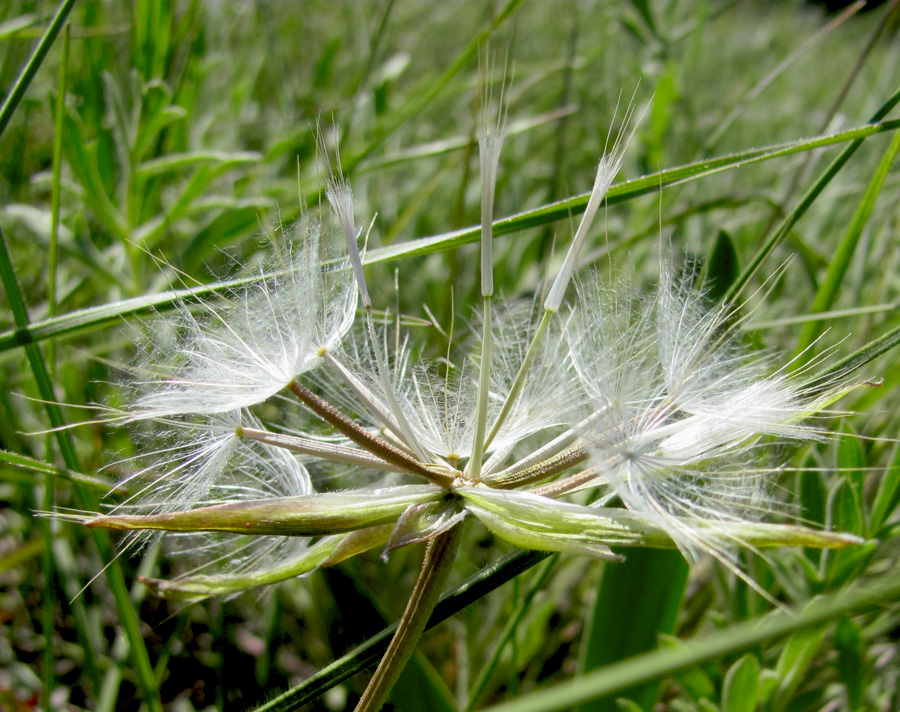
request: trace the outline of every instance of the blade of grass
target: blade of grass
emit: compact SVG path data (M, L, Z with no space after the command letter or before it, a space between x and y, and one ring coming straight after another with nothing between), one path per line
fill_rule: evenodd
M373 663L383 654L396 627L396 623L389 626L299 685L257 708L255 712L289 712L299 708ZM469 605L551 555L544 552L527 551L509 555L470 578L456 588L442 596L426 626L427 630L457 613Z
M780 75L800 58L862 8L865 4L865 0L858 0L833 19L781 62L770 72L749 92L745 95L712 133L705 146L705 150L711 150L732 124L737 119L747 106L751 103Z
M659 634L672 634L687 579L688 566L680 552L648 549L634 549L629 551L625 563L604 567L600 587L582 645L580 672L582 676L592 671L656 648ZM652 710L659 687L659 681L651 681L625 690L622 696L637 703L640 709L647 711ZM579 707L579 712L618 712L619 708L613 696L597 698Z
M22 98L53 44L75 3L75 0L62 0L57 12L28 61L24 66L14 85L0 108L0 136L2 136Z
M733 284L723 300L731 303L759 268L765 259L784 239L793 227L817 199L824 189L862 145L864 141L862 137L853 140L830 165L819 179L807 192L796 207L785 219L777 231L767 240ZM877 124L900 102L900 90L898 90L875 112L870 123Z
M120 619L129 641L145 702L153 712L163 712L153 671L140 629L138 616L132 604L123 573L106 533L92 530L93 539L102 560L107 563L105 573L118 607ZM69 431L63 429L66 424L55 398L54 390L44 358L36 344L28 344L24 349L49 420L55 431L56 441L67 468L72 471L81 471ZM16 326L20 328L27 326L29 320L24 300L15 275L4 234L0 229L0 279L4 286ZM76 483L74 488L79 508L96 511L96 501L92 492Z
M171 308L180 300L190 301L245 284L259 278L252 277L134 298L82 310L0 333L0 352L46 339L102 327L125 319ZM608 193L607 202L611 204L622 202L659 190L660 186L682 183L741 166L850 141L860 141L867 137L900 128L900 119L864 126L827 136L801 140L742 152L669 169L613 186ZM369 250L363 259L366 265L453 249L477 241L480 236L480 227L472 227L431 237L420 238L395 245ZM494 236L509 234L544 225L584 212L589 194L585 193L498 220L493 223Z
M844 377L858 370L889 350L900 344L900 326L896 326L857 350L848 355L831 365L827 371L819 374L804 384L804 389L813 394L823 393L833 386L835 379Z
M665 170L615 185L607 193L606 204L615 204L657 191L663 186L679 184L745 165L850 141L860 142L872 135L900 128L900 119L879 123L875 123L827 136L803 139L701 161ZM455 248L477 241L480 235L480 227L475 226L435 236L422 238L367 251L364 262L368 264L427 254ZM587 205L589 193L585 193L494 221L493 236L504 235L547 224L582 213Z
M188 289L173 290L157 294L133 298L73 312L57 317L17 327L0 334L0 352L21 346L86 330L94 329L120 322L125 318L136 317L172 308L175 303L182 301L189 302L199 300L229 289L233 289L257 280L258 276L224 281Z
M0 449L0 462L30 471L46 478L57 478L72 481L103 494L108 493L114 487L112 483L80 473L71 472L57 467L50 463L23 455ZM6 479L1 475L0 479Z
M848 227L846 234L835 252L824 279L819 286L810 310L814 314L828 311L834 303L863 231L871 216L876 200L882 189L895 159L900 150L900 133L894 135L878 166ZM812 351L808 348L822 332L825 321L815 320L806 323L801 332L795 354L794 367L799 368L813 356Z
M736 624L725 630L690 641L678 647L657 650L610 666L587 675L486 709L486 712L542 712L561 711L596 698L615 694L640 684L661 679L705 662L721 658L810 627L823 625L841 616L854 614L896 599L900 594L900 576L892 573L854 585L814 600L799 610L778 610L764 616Z

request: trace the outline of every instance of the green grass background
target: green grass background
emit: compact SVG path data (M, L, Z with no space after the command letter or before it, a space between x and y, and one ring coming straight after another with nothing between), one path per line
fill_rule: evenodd
M397 618L416 573L419 551L397 551L385 565L375 554L273 589L185 607L151 597L135 576L178 573L163 546L120 557L107 569L115 541L32 513L56 507L93 508L117 475L103 466L133 448L128 431L95 424L44 436L47 427L91 419L87 404L113 401L142 316L168 308L175 271L206 284L259 260L267 239L318 199L322 178L315 159L315 127L338 141L361 221L379 213L370 245L370 282L377 305L404 313L425 353L441 354L446 344L424 305L446 331L454 313L458 326L478 297L476 249L462 229L477 223L479 188L474 140L481 50L508 57L509 133L501 159L496 216L506 218L495 242L497 290L510 297L534 295L561 256L599 159L632 99L647 110L583 262L648 289L657 278L660 244L696 263L723 294L738 276L756 296L747 342L784 353L833 351L832 363L899 326L900 187L894 126L846 134L813 151L811 138L861 127L900 89L897 2L842 18L803 2L536 2L213 2L9 2L0 7L0 84L8 100L0 114L0 226L5 241L0 302L0 500L0 709L171 710L293 708L300 694L275 699ZM900 708L896 555L898 357L862 352L860 378L882 381L840 402L847 415L827 422L842 438L782 454L793 466L780 483L808 520L870 537L872 544L837 554L785 550L765 562L748 557L748 571L794 614L778 612L735 577L706 561L688 571L676 555L641 552L616 571L572 556L548 560L504 584L429 633L392 699L396 709L549 709L713 711L894 710ZM454 585L511 551L471 526ZM367 679L325 674L325 693L307 709L351 710ZM60 7L71 24L36 61L32 55ZM858 149L829 174L828 166L858 138ZM616 662L658 645L661 650L616 668ZM721 158L754 149L757 163ZM837 312L822 320L802 318L814 312Z

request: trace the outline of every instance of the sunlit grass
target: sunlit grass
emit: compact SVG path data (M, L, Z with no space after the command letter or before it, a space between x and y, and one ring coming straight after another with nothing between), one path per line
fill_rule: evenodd
M789 356L811 343L810 358L833 347L825 368L898 326L897 176L894 125L842 137L839 144L811 152L811 138L862 127L900 87L900 55L888 6L837 22L810 6L701 3L347 3L183 4L175 9L147 0L124 7L85 0L73 5L64 115L56 118L63 38L36 67L0 138L0 223L11 257L0 314L0 444L0 494L5 500L0 568L4 580L0 696L94 709L254 707L314 673L400 615L421 554L399 549L385 564L375 555L274 588L268 594L180 607L149 595L134 577L174 575L185 566L157 547L131 553L81 591L110 560L112 547L72 525L53 522L51 547L33 510L95 507L96 479L119 480L125 473L103 468L134 451L127 432L93 424L52 436L28 435L93 416L77 408L48 413L42 399L72 404L119 403L117 385L143 317L174 304L167 291L209 283L237 263L250 269L267 263L267 239L300 215L300 201L317 206L325 178L317 167L314 125L340 150L360 215L379 214L369 243L367 278L382 305L405 317L425 353L437 356L469 329L470 304L481 302L476 243L479 214L477 140L480 43L508 50L509 129L498 169L494 291L506 297L543 295L560 264L615 119L615 106L632 95L648 109L580 260L605 275L628 273L633 286L648 292L656 282L661 244L698 269L745 277L755 311L744 341ZM784 453L783 494L810 521L882 541L834 554L790 550L747 565L755 581L793 611L817 593L833 594L813 628L779 627L777 635L743 638L737 622L766 614L772 605L723 568L703 560L688 573L679 557L636 556L618 572L566 555L497 589L430 633L394 694L395 709L463 709L519 698L524 709L555 709L587 696L624 694L647 710L655 698L678 710L752 710L753 694L764 709L896 709L898 694L891 609L872 610L866 587L891 594L900 477L895 450L897 357L890 351L857 373L883 385L859 390L838 404L847 417L818 422L844 436ZM0 87L12 87L57 9L14 0L0 9ZM695 646L660 658L658 673L583 674L652 647L660 634L702 640L718 628L723 656L687 670L678 660L707 660ZM483 530L470 525L451 587L512 550ZM677 173L689 164L797 141L789 154L697 176ZM322 709L351 709L366 681L326 676ZM828 165L858 137L862 146L824 183ZM53 194L59 195L58 256L54 269ZM620 645L604 644L618 625L634 633ZM56 126L63 144L59 178L53 177ZM773 248L755 271L747 269L773 235ZM820 325L806 317L818 309L834 314ZM800 205L803 214L785 230L785 218ZM524 696L540 684L547 690L539 701ZM616 709L611 696L588 709ZM808 41L809 49L772 73ZM13 277L25 304L15 304Z

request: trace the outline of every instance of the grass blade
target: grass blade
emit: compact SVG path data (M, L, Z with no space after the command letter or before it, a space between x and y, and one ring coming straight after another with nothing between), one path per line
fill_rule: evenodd
M804 384L804 388L815 394L824 392L833 386L835 379L848 375L858 370L889 350L900 344L900 325L891 329L859 349L846 356L835 363L827 370Z
M580 678L488 708L487 712L542 712L561 711L593 699L614 694L640 684L660 679L705 662L743 651L770 640L783 637L797 631L825 624L841 616L855 614L896 599L900 594L900 576L894 573L860 583L812 601L798 611L778 610L764 616L736 624L727 629L687 643L677 648L658 650L608 667Z
M0 110L0 137L4 132L36 73L42 64L75 3L75 0L63 0L57 12L28 61L23 68L12 89L7 96Z
M796 207L785 219L780 227L763 245L726 294L725 301L730 302L738 295L749 280L756 272L764 260L789 233L792 228L812 205L830 182L863 144L865 138L861 137L852 141L832 163L820 178L807 192ZM898 90L874 114L870 123L875 124L883 119L900 101L900 90ZM886 122L892 124L896 122Z
M834 254L825 278L819 286L811 308L812 313L827 312L833 304L864 229L870 218L877 198L881 191L892 165L900 149L900 134L895 134L892 139L877 168L853 217L845 235ZM796 351L798 359L793 362L798 368L813 355L808 348L822 332L824 323L820 319L806 323L801 333Z
M900 119L879 123L874 123L826 136L804 139L741 152L668 169L612 186L607 194L606 204L615 204L657 191L663 186L679 184L746 165L850 141L859 143L869 136L900 128ZM475 226L435 236L420 238L403 243L374 249L367 252L365 262L369 264L432 253L456 248L477 241L480 236L480 227ZM587 205L589 193L584 193L495 221L493 225L493 236L504 235L547 224L582 213ZM900 102L900 92L896 98Z
M126 319L172 308L177 301L200 298L242 285L259 277L218 282L190 289L176 290L124 300L78 311L0 332L0 353L30 343L103 327ZM900 119L861 127L827 136L801 140L742 152L669 169L613 186L606 197L609 204L623 202L658 190L660 186L678 184L741 166L850 141L861 141L867 137L900 128ZM481 227L472 227L436 236L421 238L368 251L363 261L367 264L378 263L454 249L479 240ZM494 236L515 233L532 227L545 225L584 211L589 195L585 193L495 221L493 225Z
M672 634L687 579L688 566L680 552L648 549L629 550L625 563L604 567L600 587L582 645L581 671L582 675L657 647L659 634ZM657 680L624 691L621 696L633 700L644 711L652 711L659 686ZM603 697L592 700L578 708L579 712L618 712L619 708L614 697Z

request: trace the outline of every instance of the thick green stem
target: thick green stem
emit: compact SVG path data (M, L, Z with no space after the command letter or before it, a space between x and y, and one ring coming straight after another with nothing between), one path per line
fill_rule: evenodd
M445 584L457 551L462 527L458 525L429 542L418 579L398 627L387 650L354 712L378 712L387 699L389 693L413 652L425 628Z

